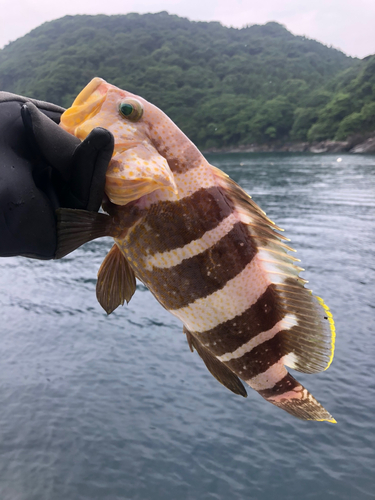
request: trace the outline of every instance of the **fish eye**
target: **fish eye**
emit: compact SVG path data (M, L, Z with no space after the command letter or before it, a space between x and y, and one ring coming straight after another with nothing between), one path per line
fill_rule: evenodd
M121 102L119 106L119 111L122 116L127 119L131 121L136 122L140 120L143 114L143 107L141 103L137 100L133 99L128 99Z

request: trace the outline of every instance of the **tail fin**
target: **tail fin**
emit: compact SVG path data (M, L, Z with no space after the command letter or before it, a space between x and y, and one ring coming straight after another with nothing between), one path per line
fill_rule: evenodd
M284 378L271 389L257 391L269 402L298 418L304 420L327 421L333 423L337 422L332 416L314 397L311 393L300 384L288 373Z

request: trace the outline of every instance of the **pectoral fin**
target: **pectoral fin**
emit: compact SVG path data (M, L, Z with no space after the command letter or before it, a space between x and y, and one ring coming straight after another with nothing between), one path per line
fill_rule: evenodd
M247 393L245 388L240 380L224 363L220 361L207 349L184 327L183 331L186 335L189 346L192 352L195 347L197 352L204 362L207 368L214 377L223 385L236 394L247 397Z
M123 305L125 300L128 304L135 291L136 287L136 281L134 273L127 261L115 243L105 258L98 272L98 277L96 289L97 300L106 312L109 314L115 310L119 305Z
M57 222L57 247L55 255L56 260L61 258L78 248L82 245L97 238L108 236L115 236L116 234L113 230L111 221L113 220L107 215L100 213L73 209L61 208L56 210Z

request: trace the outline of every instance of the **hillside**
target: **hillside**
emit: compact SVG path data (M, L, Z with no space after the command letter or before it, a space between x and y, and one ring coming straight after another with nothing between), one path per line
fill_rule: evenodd
M0 50L0 89L22 94L68 106L83 86L94 76L99 76L116 85L143 96L164 110L200 148L221 147L258 142L271 143L289 140L295 141L333 139L342 139L352 134L375 129L375 56L362 61L348 57L339 51L309 39L293 35L282 26L274 22L239 29L227 28L218 23L193 22L162 12L158 14L111 16L68 16L45 24Z

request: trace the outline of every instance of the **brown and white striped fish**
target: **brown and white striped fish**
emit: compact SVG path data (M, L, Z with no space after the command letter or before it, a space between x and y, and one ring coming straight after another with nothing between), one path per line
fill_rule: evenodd
M100 126L110 130L115 138L115 151L107 173L105 190L108 200L102 206L109 215L62 209L59 213L59 258L85 242L95 238L109 235L115 238L115 244L106 257L98 273L97 298L108 313L130 299L135 290L135 276L144 283L163 306L182 321L190 348L196 350L213 376L235 393L247 396L240 378L269 402L302 419L336 421L303 386L288 373L286 366L305 373L316 373L327 369L333 359L335 332L332 316L324 302L305 288L295 261L278 228L239 186L221 171L210 165L195 146L163 112L142 98L95 78L85 87L62 117L61 124L64 129L83 140L94 127Z

